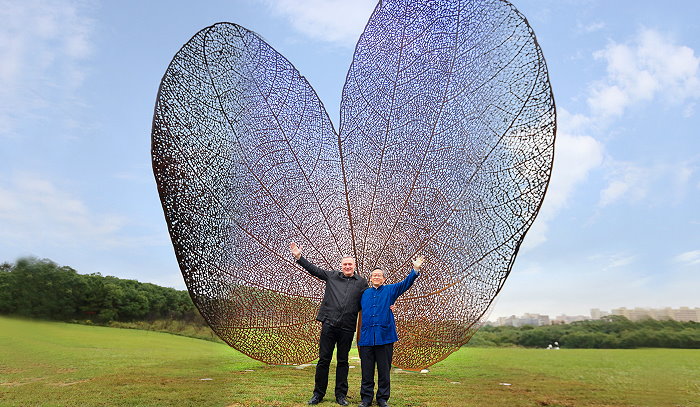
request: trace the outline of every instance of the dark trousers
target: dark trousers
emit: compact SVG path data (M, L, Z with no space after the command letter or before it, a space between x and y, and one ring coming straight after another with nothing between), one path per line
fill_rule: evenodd
M362 377L360 394L362 401L369 405L372 402L375 384L374 380L375 366L377 371L378 379L378 386L376 394L376 401L388 401L390 396L390 372L393 355L393 342L388 344L373 346L360 346L359 351L361 362Z
M337 360L335 390L335 397L342 396L347 396L348 386L349 356L349 351L353 340L354 332L343 330L325 323L323 324L319 344L319 359L316 369L314 394L322 398L325 396L328 383L329 368L334 350L337 344Z

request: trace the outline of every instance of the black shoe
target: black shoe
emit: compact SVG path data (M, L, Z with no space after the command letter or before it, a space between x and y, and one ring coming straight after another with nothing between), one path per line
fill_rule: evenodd
M367 403L363 401L364 402L362 402L357 406L360 407L369 407L370 405L370 403Z
M341 405L342 406L348 406L349 404L349 403L346 398L346 396L341 396L343 395L336 397L337 404Z
M378 400L377 402L379 406L380 407L389 407L389 404L388 406L387 401L382 400Z
M323 399L324 398L317 395L315 393L310 400L308 402L309 405L316 405L320 403Z

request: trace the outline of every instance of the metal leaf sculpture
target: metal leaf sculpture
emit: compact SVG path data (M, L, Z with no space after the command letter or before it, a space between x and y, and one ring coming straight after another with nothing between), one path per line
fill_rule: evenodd
M314 320L325 286L293 264L288 242L298 242L309 259L325 268L337 268L342 254L355 254L359 271L367 275L371 266L385 266L390 282L404 277L414 254L424 254L428 260L422 276L399 301L395 312L400 339L395 348L394 365L415 370L434 364L470 340L509 273L519 247L541 205L551 173L556 126L554 102L543 55L525 18L509 2L496 0L473 1L385 0L379 2L358 42L342 95L340 130L336 133L320 100L303 76L285 59L256 34L232 23L215 24L200 31L175 55L162 80L155 109L152 136L153 167L172 242L190 295L214 331L228 344L255 359L277 364L306 362L316 358L320 325Z

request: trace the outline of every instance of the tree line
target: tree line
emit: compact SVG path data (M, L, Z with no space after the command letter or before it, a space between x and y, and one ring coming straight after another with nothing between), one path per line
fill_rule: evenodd
M22 258L13 264L7 263L0 264L0 314L64 321L91 321L97 323L144 321L167 319L190 321L197 321L202 319L192 302L187 291L163 287L153 284L96 274L79 274L71 267L58 265L48 259Z
M22 258L13 264L7 263L0 264L0 314L64 321L86 322L144 329L162 330L179 334L216 340L192 302L188 292L137 281L96 274L79 274L71 267L58 265L48 259ZM655 347L700 349L700 323L650 319L633 322L622 316L610 316L597 320L589 320L560 325L509 327L482 326L466 346L516 346L544 348L556 342L563 348L622 348ZM141 321L151 321L144 325Z
M557 325L512 327L506 326L483 326L474 336L469 343L470 346L504 346L545 347L556 342L563 348L628 348L651 347L700 349L700 323L694 322L682 322L671 320L659 320L649 319L633 322L623 316L611 315L598 320L589 320Z

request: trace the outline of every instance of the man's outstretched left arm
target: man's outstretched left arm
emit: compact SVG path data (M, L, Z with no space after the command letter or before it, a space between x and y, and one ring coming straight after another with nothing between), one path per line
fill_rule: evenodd
M394 291L392 301L392 303L402 294L410 288L414 282L416 278L420 275L420 271L424 262L424 256L417 256L412 260L413 268L407 277L402 281L394 285Z

